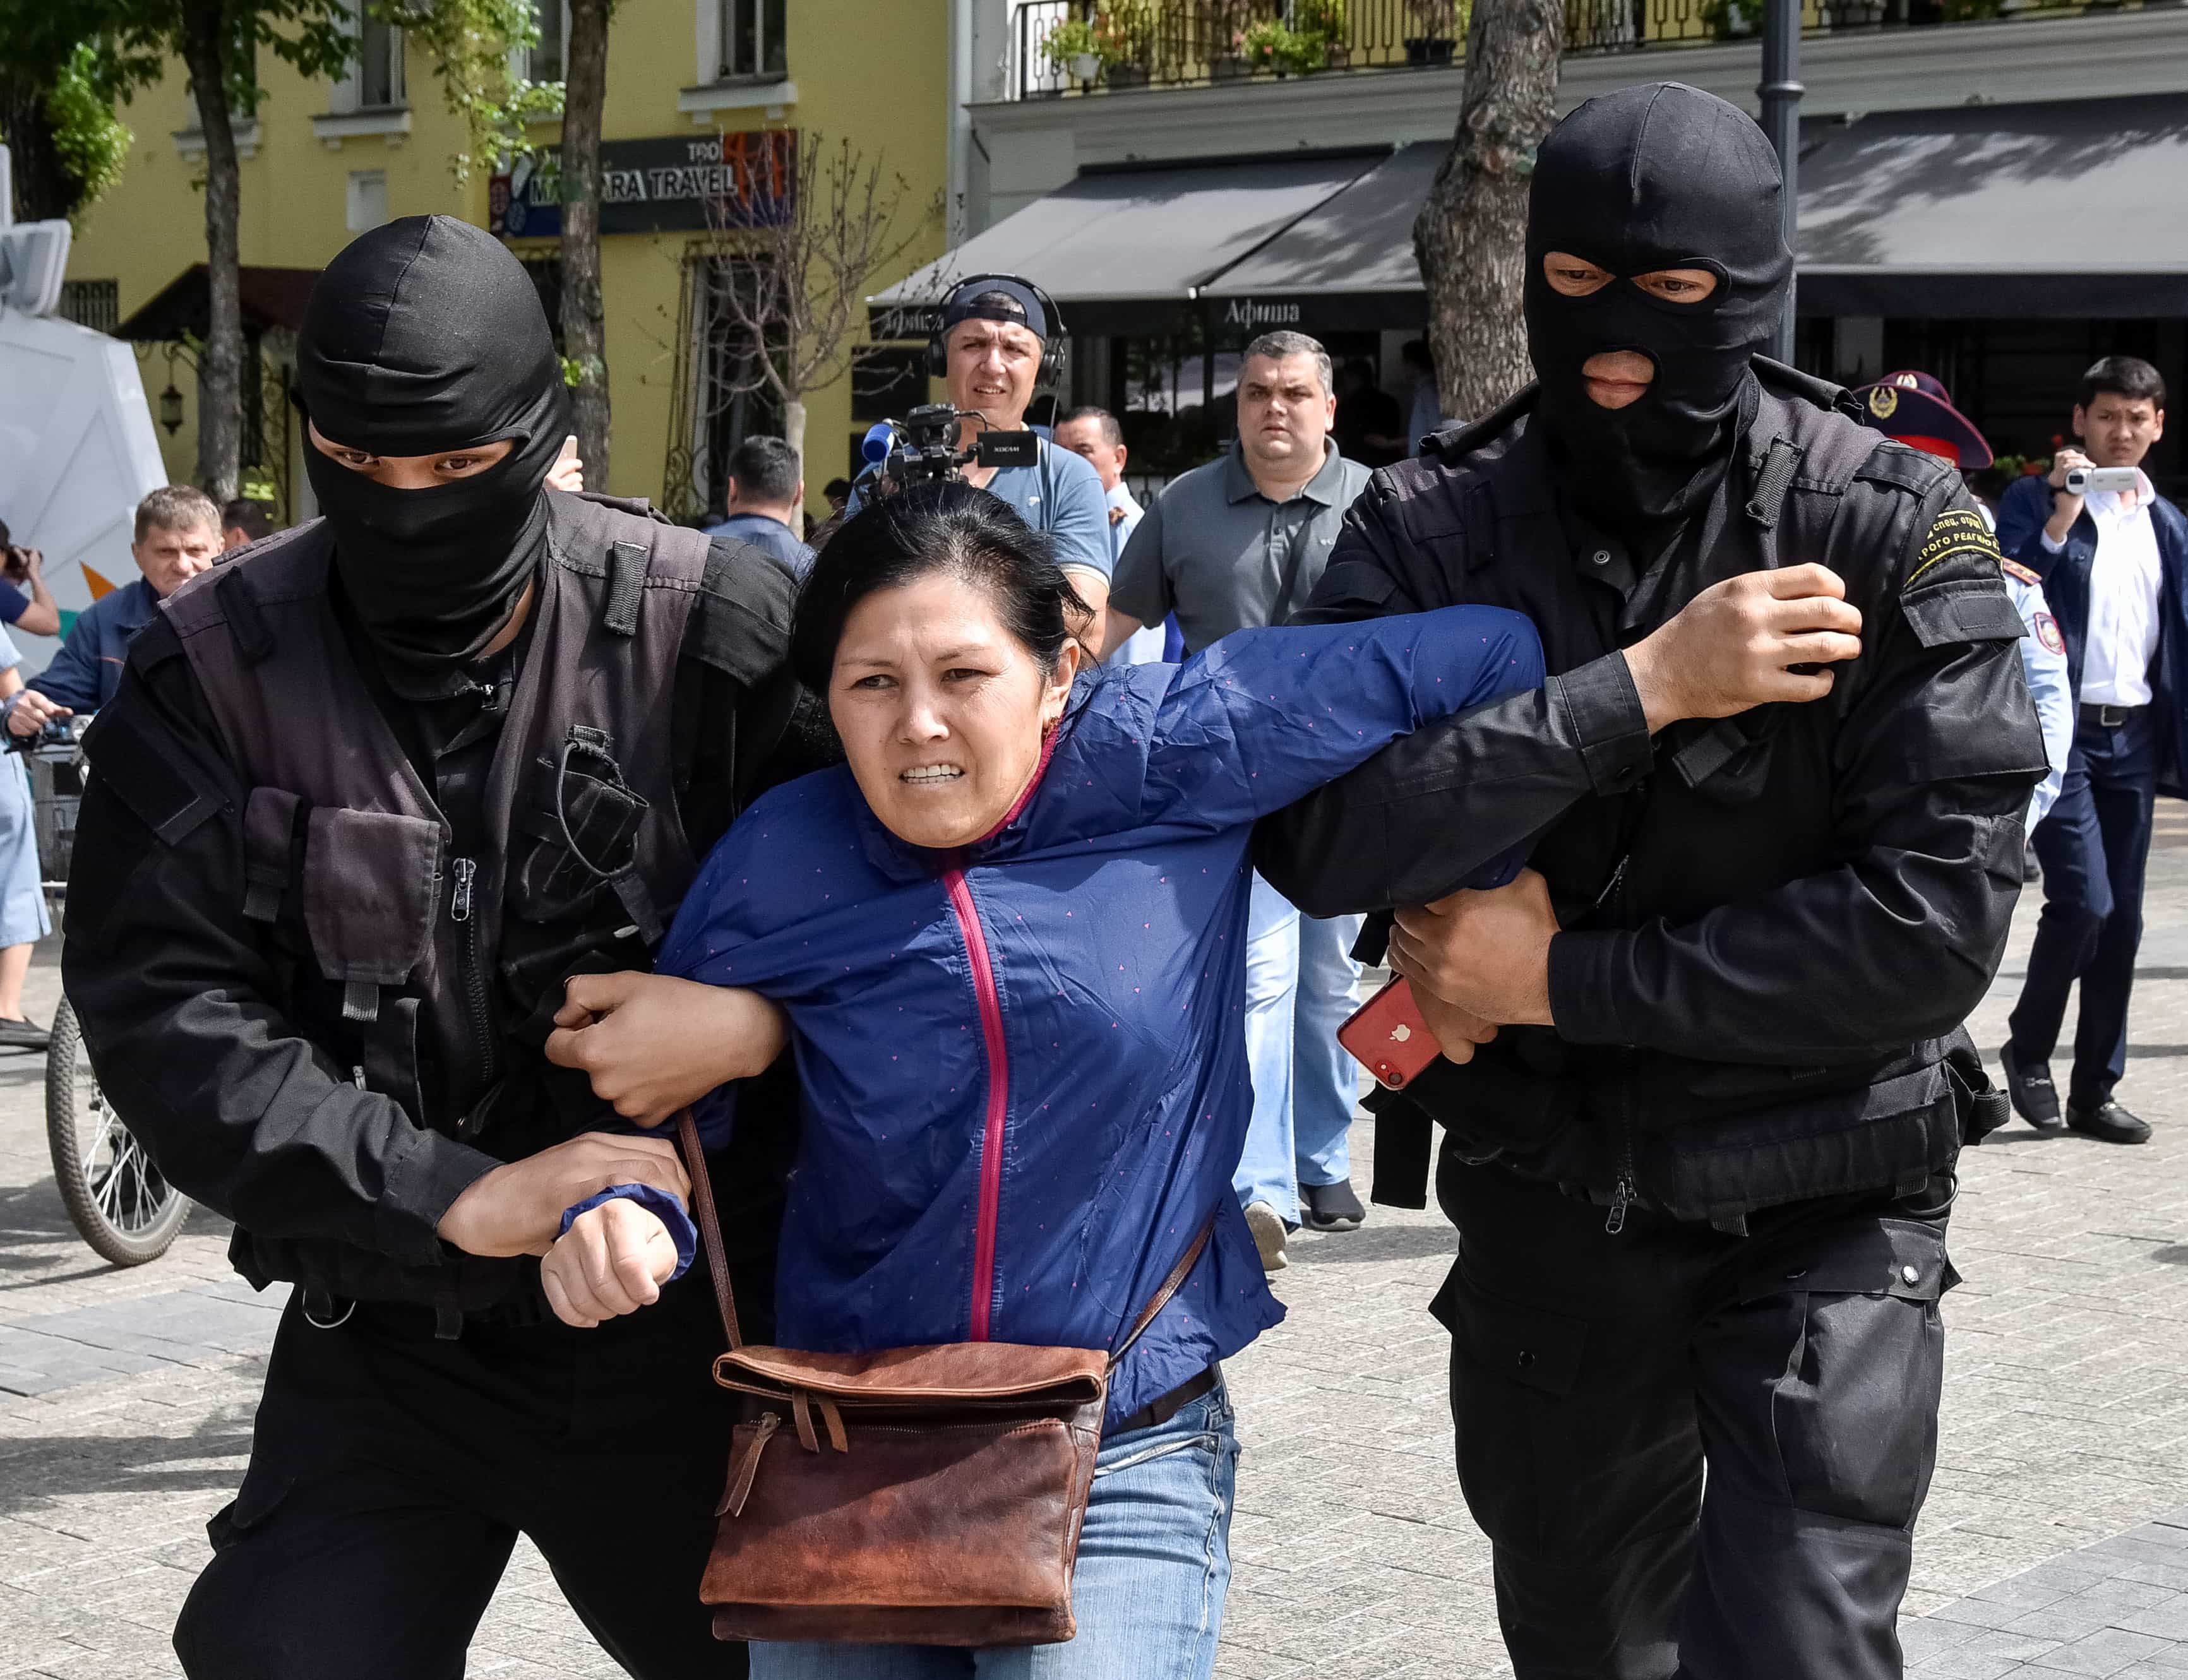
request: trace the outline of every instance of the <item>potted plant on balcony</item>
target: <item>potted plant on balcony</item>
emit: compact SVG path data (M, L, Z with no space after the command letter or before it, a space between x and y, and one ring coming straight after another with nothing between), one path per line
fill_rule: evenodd
M1253 65L1247 54L1245 37L1249 28L1267 8L1258 0L1205 0L1200 15L1208 47L1210 81L1217 82L1243 79L1252 75Z
M1416 66L1447 66L1452 64L1457 42L1456 31L1459 17L1459 0L1406 0L1406 10L1410 23L1418 32L1404 38L1407 65Z
M1105 69L1105 81L1112 90L1145 87L1149 82L1156 46L1159 20L1156 0L1102 0L1093 21L1093 31Z
M1239 37L1241 51L1254 71L1272 71L1278 76L1309 74L1323 67L1323 45L1320 37L1297 32L1277 18L1259 19L1247 26Z
M1351 46L1347 38L1350 27L1349 0L1295 0L1294 16L1294 31L1299 36L1317 39L1320 44L1321 66L1338 70L1350 67Z
M1091 23L1086 19L1071 15L1055 24L1043 39L1041 51L1044 58L1056 70L1089 84L1099 75L1102 66L1100 45Z

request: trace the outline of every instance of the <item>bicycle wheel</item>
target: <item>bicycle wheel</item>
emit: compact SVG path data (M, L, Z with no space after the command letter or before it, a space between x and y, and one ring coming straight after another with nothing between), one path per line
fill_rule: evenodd
M117 1266L135 1266L156 1259L171 1246L188 1212L189 1201L161 1175L141 1146L106 1102L82 1050L80 1026L65 997L56 1008L48 1053L46 1087L48 1142L58 1187L71 1221L94 1252Z

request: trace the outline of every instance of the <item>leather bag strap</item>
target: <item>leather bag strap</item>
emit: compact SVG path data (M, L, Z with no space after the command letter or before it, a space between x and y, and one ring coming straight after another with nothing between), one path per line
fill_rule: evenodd
M1211 1213L1187 1251L1169 1273L1121 1343L1110 1356L1109 1368L1113 1373L1130 1350L1146 1332L1182 1285L1204 1251L1211 1237L1217 1215Z
M742 1350L743 1344L705 1158L691 1108L680 1110L676 1122L679 1143L691 1183L693 1207L710 1274L718 1309L731 1351Z
M679 1143L692 1186L692 1202L721 1319L732 1352L743 1347L714 1202L694 1118L688 1108L679 1112L676 1123ZM1204 1252L1212 1235L1216 1216L1212 1213L1185 1253L1170 1271L1108 1361L1112 1371L1150 1327L1181 1288ZM832 1437L838 1426L830 1419Z

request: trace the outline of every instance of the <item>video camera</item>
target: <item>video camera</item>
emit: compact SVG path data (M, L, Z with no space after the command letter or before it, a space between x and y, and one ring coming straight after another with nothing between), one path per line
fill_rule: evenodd
M34 736L20 736L8 731L7 750L25 755L64 762L72 760L81 747L82 738L93 719L92 714L77 714L47 721Z
M1031 431L990 431L983 415L945 403L923 405L909 410L902 420L883 421L871 428L861 444L861 456L877 469L881 492L888 494L908 485L946 481L968 465L997 468L1034 466L1039 464L1039 437ZM961 448L956 441L961 429L967 421L978 429L971 445Z

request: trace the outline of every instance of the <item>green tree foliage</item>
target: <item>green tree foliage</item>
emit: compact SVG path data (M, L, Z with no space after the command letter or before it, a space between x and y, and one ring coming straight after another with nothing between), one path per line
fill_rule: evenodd
M69 27L66 8L35 0L0 0L0 138L13 152L16 215L26 221L76 216L118 181L133 136L115 115L116 93L96 47Z
M239 264L240 171L234 124L253 115L263 92L258 74L262 56L269 54L308 78L338 76L356 53L355 13L350 0L0 0L0 56L13 64L15 49L28 49L34 62L76 72L80 87L63 95L63 108L85 95L127 101L136 91L164 80L172 60L179 59L188 78L205 146L204 199L208 284L208 330L200 353L197 480L218 501L235 493L239 476L245 377ZM79 153L95 165L101 144L94 136Z
M120 182L134 133L116 116L113 95L102 82L97 48L88 42L79 42L44 98L46 109L52 121L54 148L81 194L73 211L86 208Z
M451 156L451 170L460 183L475 167L532 151L526 125L561 117L565 90L561 81L535 82L511 71L512 58L538 43L540 35L534 0L373 0L374 14L405 31L406 42L422 49L431 61L448 110L464 121L467 144Z

